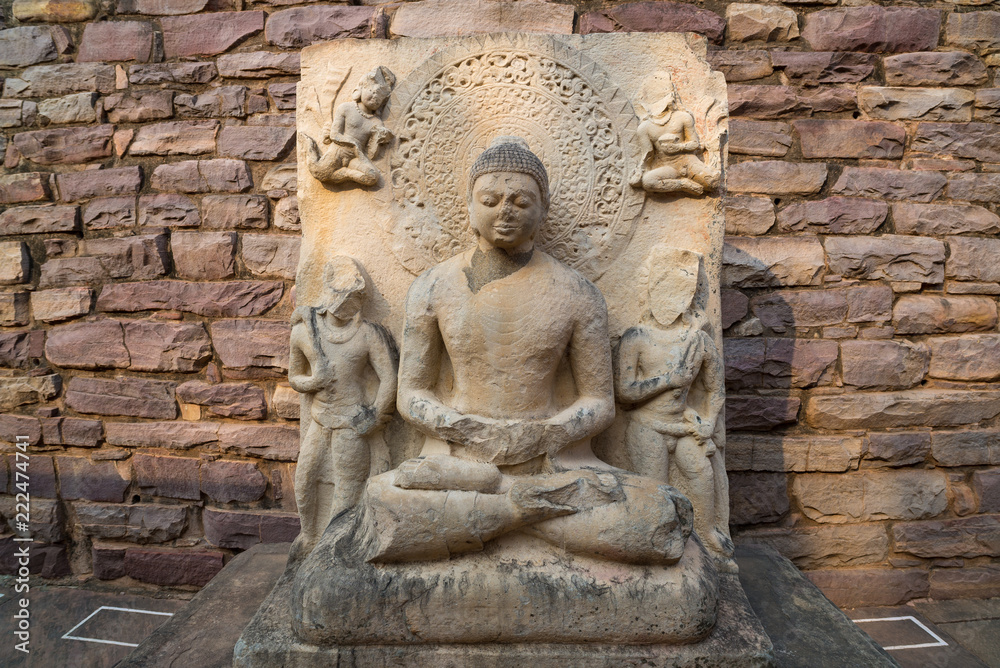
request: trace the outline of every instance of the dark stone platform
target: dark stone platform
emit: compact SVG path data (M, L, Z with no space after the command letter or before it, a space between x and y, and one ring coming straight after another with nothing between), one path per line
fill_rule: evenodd
M591 668L598 666L778 666L782 668L841 666L891 667L899 665L840 611L788 561L769 548L751 546L738 548L739 580L750 601L740 596L724 595L720 618L723 627L748 616L752 609L772 642L757 637L758 650L773 643L773 664L763 652L743 664L733 661L734 654L751 648L750 644L721 646L714 634L701 644L671 647L672 651L686 647L689 654L670 657L641 646L619 646L566 653L574 646L463 645L426 647L420 658L411 653L412 646L375 646L319 650L290 644L290 619L276 624L274 616L249 631L237 651L243 658L251 647L261 652L257 663L233 662L233 647L262 600L261 618L266 618L268 610L288 610L290 579L281 577L288 545L258 545L237 557L180 612L135 650L118 668L158 668L162 666L195 665L206 668L257 666L292 666L358 668L369 666L465 666L495 668L528 664L535 668L551 665ZM739 590L734 575L723 579L723 590ZM701 646L716 653L708 660L703 651L696 663L692 651ZM284 648L273 643L284 637ZM742 606L732 604L742 598Z

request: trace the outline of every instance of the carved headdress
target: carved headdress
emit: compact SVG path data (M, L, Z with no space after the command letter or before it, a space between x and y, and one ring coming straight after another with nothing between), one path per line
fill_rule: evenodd
M658 117L665 113L671 104L676 104L679 100L677 89L672 80L670 73L663 71L658 71L648 76L643 80L638 97L638 105L643 113L639 114L644 118L649 116Z
M476 179L483 175L498 172L511 172L525 174L532 177L537 183L543 199L544 208L548 209L550 197L547 171L539 158L532 152L523 138L512 136L498 136L488 148L479 155L469 172L468 191L471 197L472 189Z
M392 89L396 82L396 77L386 66L378 66L371 71L364 75L353 92L352 98L356 101L360 100L361 96L361 89L366 86L372 86L385 89L387 93Z

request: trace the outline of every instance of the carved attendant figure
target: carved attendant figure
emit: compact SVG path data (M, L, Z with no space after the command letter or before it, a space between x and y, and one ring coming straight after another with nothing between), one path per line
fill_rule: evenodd
M668 485L612 467L594 456L589 440L608 426L614 417L613 385L606 308L601 292L583 276L534 247L534 239L549 206L548 178L544 166L520 137L500 137L476 160L469 176L469 215L478 240L475 247L428 270L412 283L407 299L398 402L401 415L426 435L421 456L369 481L365 492L363 529L367 560L386 562L444 559L459 553L480 550L490 539L518 529L574 552L630 563L671 564L679 560L691 528L691 504Z
M670 484L686 495L694 506L694 526L705 545L725 566L732 568L733 545L728 533L728 501L727 478L713 438L724 403L723 368L720 354L711 336L704 328L706 322L691 308L698 281L701 256L691 251L658 246L652 250L647 264L649 309L644 323L625 331L618 346L615 384L617 397L623 404L635 406L625 436L626 449L636 472Z
M301 519L301 532L292 553L294 560L308 554L333 517L358 503L372 464L368 439L393 416L396 389L397 355L392 337L382 326L360 319L366 281L358 264L352 257L336 256L326 267L321 307L299 307L293 315L290 348L289 382L293 388L304 395L301 416L303 431L295 478L296 501ZM378 378L378 390L372 398L364 380L369 367Z
M315 141L307 136L308 166L313 176L324 183L336 184L348 181L371 187L377 183L380 172L373 162L381 146L389 141L392 134L384 125L378 115L390 95L395 82L395 75L384 66L379 66L364 76L353 94L353 100L339 105L334 113L332 125L325 127L323 133L323 144L333 144L322 154Z
M676 90L668 73L658 71L644 81L640 94L640 109L644 109L643 119L637 131L642 157L642 163L630 182L635 187L651 192L677 192L700 196L704 191L717 189L722 173L707 166L696 154L703 148L696 131L693 115L682 107Z

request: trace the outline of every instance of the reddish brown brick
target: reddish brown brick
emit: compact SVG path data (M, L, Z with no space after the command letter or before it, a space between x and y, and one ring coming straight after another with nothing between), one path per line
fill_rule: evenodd
M154 169L151 179L152 187L158 190L191 193L224 192L243 192L252 188L253 182L247 163L240 160L220 159L194 160L160 165Z
M222 460L205 463L201 469L201 490L211 498L219 503L240 502L251 502L261 498L265 492L267 484L267 480L254 463Z
M0 204L7 204L45 200L49 200L48 174L36 172L27 172L0 176Z
M370 32L369 22L375 10L370 7L330 6L308 6L278 11L269 15L265 32L265 41L278 47L299 49L315 42L348 37L368 37ZM406 34L404 31L395 34Z
M87 536L112 540L125 540L137 543L163 542L173 540L181 536L187 525L187 506L144 503L131 505L96 503L78 503L72 504L80 530Z
M977 122L967 123L937 123L930 122L918 124L911 146L911 150L937 155L952 156L960 158L969 158L986 162L1000 162L1000 138L994 124Z
M136 222L136 205L134 197L109 197L94 199L86 206L83 217L83 223L88 230L97 230L132 227Z
M266 367L287 371L288 365L290 327L285 321L241 319L243 320L220 320L212 323L210 327L213 344L223 364L231 368Z
M216 134L219 128L219 122L214 120L205 120L201 121L180 121L141 126L129 150L130 155L198 155L214 152L216 145Z
M150 310L179 310L205 316L227 317L259 315L273 306L280 300L284 287L279 281L233 281L214 283L198 283L182 281L166 280L111 284L105 285L97 300L97 310L131 312Z
M174 394L175 383L167 381L123 377L111 378L90 378L77 376L71 379L67 389L65 399L67 407L81 413L167 419L173 419L178 415Z
M988 75L983 61L971 54L959 51L950 52L924 52L901 54L884 58L884 64L886 83L891 86L979 86L988 82Z
M111 156L111 138L114 128L111 124L87 127L62 128L19 133L14 138L14 143L22 155L29 160L44 165L77 164Z
M63 445L79 447L97 447L102 440L103 432L103 425L101 421L68 417L40 418L44 444L50 445Z
M751 338L726 338L724 348L726 383L728 389L734 392L754 388L803 388L830 384L839 353L837 341L806 340L755 337Z
M878 229L887 218L888 205L883 201L850 197L830 197L826 199L794 203L780 210L777 216L778 230L785 232L801 232L805 231L830 234L869 234Z
M103 21L89 23L85 26L77 57L77 62L96 61L127 61L146 62L152 59L154 34L151 23L143 21Z
M212 384L199 381L189 381L177 387L177 396L183 402L205 406L210 413L224 417L253 420L262 419L266 416L266 406L264 393L262 389L250 383L232 383Z
M150 322L141 320L124 322L124 341L129 353L131 362L129 368L134 371L189 372L199 371L210 359L212 352L211 344L203 324L194 322Z
M107 442L111 445L133 447L163 448L185 450L197 446L212 446L218 442L218 423L208 422L153 422L131 423L107 421L105 425Z
M215 551L187 550L179 550L127 548L124 561L126 575L140 581L158 585L169 586L189 585L204 586L223 568L223 553Z
M841 345L842 352L841 359L844 384L869 389L904 389L918 384L927 373L930 356L930 350L923 344L904 341L859 341L843 341Z
M197 205L189 197L173 194L157 194L155 195L144 195L139 198L139 221L142 226L163 227L196 227L201 223ZM183 259L174 256L175 268L178 261ZM172 242L177 237L175 233L171 238Z
M57 59L58 52L50 30L43 26L19 26L0 31L0 67L7 68L19 68Z
M130 360L129 353L125 346L122 325L118 320L103 319L55 326L50 330L45 346L45 355L51 363L61 367L87 369L128 368Z
M742 472L731 472L729 476L730 482L730 523L736 525L759 524L778 520L789 511L789 498L786 489L786 475L782 473Z
M160 91L144 91L133 94L121 93L104 97L104 108L108 115L108 120L113 123L139 123L170 118L174 111L174 91L164 90Z
M300 72L300 53L277 53L265 51L223 55L218 58L219 75L223 77L236 78L266 78L282 76L297 76ZM294 84L272 84L276 86L292 86L291 94L294 98Z
M62 456L54 458L60 482L60 497L69 500L84 500L122 503L125 499L125 494L131 482L130 476L123 476L112 461L92 462L88 457L74 457Z
M930 51L937 45L941 20L939 10L896 7L887 7L869 6L827 9L807 14L802 35L814 51L844 51L887 52Z
M206 536L211 543L220 547L240 549L247 549L258 543L291 542L299 532L298 515L291 513L241 511L206 509L203 517L205 525Z
M171 244L176 272L179 277L204 280L216 280L231 277L235 272L235 260L237 236L235 232L174 232L171 237Z
M771 57L774 68L781 71L784 76L796 83L811 85L819 83L853 83L861 81L873 73L877 60L877 56L865 53L835 52L809 52L773 51Z
M832 190L834 194L894 200L911 200L919 202L930 202L942 194L947 181L945 176L937 172L921 171L909 171L881 168L845 167Z
M132 194L138 193L142 186L142 169L138 166L83 171L58 175L57 180L61 200L69 202L84 199Z
M960 333L995 329L997 323L997 306L995 300L986 297L972 296L941 296L929 295L904 295L898 299L893 312L893 325L900 334Z
M264 19L265 15L263 11L248 11L244 12L224 12L160 18L160 23L163 33L164 52L168 60L177 57L199 55L216 55L224 52L242 40L264 29Z
M94 542L91 549L92 563L92 569L94 576L101 580L109 580L126 576L124 562L126 547L116 545Z
M622 4L606 10L581 14L579 21L579 30L580 34L615 32L696 32L704 35L714 42L721 43L725 27L725 20L713 12L688 4L673 2L634 2Z
M226 157L254 160L276 160L280 158L291 148L295 140L295 129L291 128L268 126L227 126L222 128L219 137L219 154Z
M903 127L893 123L822 119L824 120L797 120L792 123L800 137L803 157L808 159L821 158L855 158L892 159L902 157L905 140L905 131Z
M134 85L145 84L178 83L191 84L206 84L216 77L217 72L215 63L209 62L177 62L175 63L163 63L143 65L133 65L129 67L128 72L129 82Z
M183 499L200 500L199 468L201 463L199 459L191 458L141 454L135 454L131 460L135 470L136 482L143 492L154 496Z
M296 461L299 448L299 426L273 425L247 425L227 423L219 426L219 444L224 451L231 452L245 456L252 456L268 460L285 461Z
M795 397L788 397L766 396L768 397L730 395L726 399L726 427L730 430L737 430L766 431L783 424L796 422L801 401Z

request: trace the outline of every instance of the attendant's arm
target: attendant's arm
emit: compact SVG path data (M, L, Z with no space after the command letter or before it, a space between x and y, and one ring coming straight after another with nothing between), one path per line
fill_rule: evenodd
M712 336L706 332L700 331L705 349L704 359L701 370L701 381L704 385L708 400L708 406L707 417L713 427L712 432L719 426L717 422L725 404L724 375L724 363Z
M290 354L288 380L293 389L301 393L310 393L318 391L333 382L332 374L326 373L316 349L317 342L312 340L307 322L300 321L292 327L290 338Z
M686 140L681 146L683 151L692 152L701 149L700 139L696 131L694 120L693 116L689 112L675 112L683 115L684 136Z
M654 149L649 130L651 125L648 120L640 123L637 132L637 137L641 159L639 164L644 167L653 157Z

